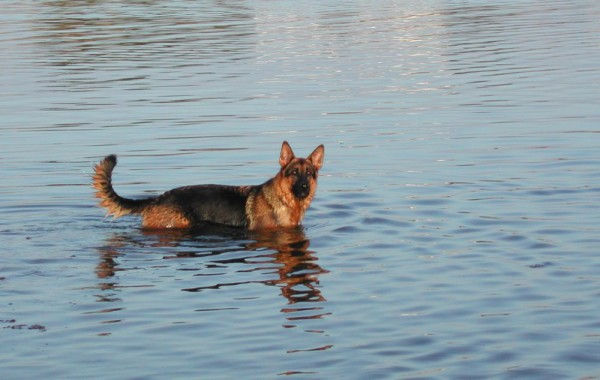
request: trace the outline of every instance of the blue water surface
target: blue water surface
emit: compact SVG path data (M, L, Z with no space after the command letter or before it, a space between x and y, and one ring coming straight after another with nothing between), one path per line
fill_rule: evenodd
M0 369L1 379L46 378L318 378L591 378L600 377L600 65L600 3L593 1L406 2L218 1L144 1L4 0L0 17ZM196 232L148 233L135 217L105 218L90 187L92 165L108 153L120 156L113 183L119 194L131 197L153 196L176 186L204 183L257 184L276 174L281 141L288 140L299 157L309 154L318 144L325 144L325 159L316 196L301 229L258 234L219 229Z

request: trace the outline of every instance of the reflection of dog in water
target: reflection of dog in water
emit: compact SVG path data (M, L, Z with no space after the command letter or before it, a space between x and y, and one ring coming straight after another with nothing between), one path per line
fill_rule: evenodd
M166 192L159 196L137 200L121 197L114 191L111 180L112 172L117 163L115 154L108 156L95 166L95 174L93 178L93 186L97 190L96 195L101 200L99 204L107 209L108 213L118 217L128 214L141 214L143 227L148 229L191 228L208 223L213 223L256 230L283 227L294 227L299 225L315 194L318 172L323 165L324 151L323 145L318 146L307 158L296 158L288 143L283 141L279 159L280 169L276 176L260 185L250 186L200 185L180 187Z
M278 270L279 280L273 283L281 285L282 294L286 297L290 304L298 302L320 302L325 300L320 291L316 286L319 282L317 277L323 273L329 273L316 263L317 257L308 250L310 243L300 228L273 231L271 230L256 232L251 237L256 241L247 245L247 249L255 249L266 248L275 250L274 261L282 265Z
M232 261L220 257L228 252L272 250L259 255L260 261L256 263L256 254L235 260L235 262L250 265L265 265L265 258L271 258L270 262L276 265L277 278L262 280L238 282L224 282L192 288L182 289L189 292L196 292L230 286L240 286L250 283L260 283L279 286L284 297L292 304L299 302L320 302L325 300L318 286L320 274L328 272L316 263L317 258L309 248L310 243L300 227L246 232L240 229L214 225L203 229L202 240L190 231L182 230L154 231L144 231L144 235L115 235L99 250L101 255L96 271L98 277L105 280L113 276L121 269L117 259L122 255L126 256L129 250L139 251L140 247L153 248L159 246L177 248L182 241L189 249L178 251L175 255L163 257L166 259L205 258L210 264L231 265ZM228 248L215 249L215 244L222 239ZM240 241L240 245L233 247L228 243L232 241ZM100 288L108 288L115 284L103 283ZM293 312L293 309L284 309L283 312Z

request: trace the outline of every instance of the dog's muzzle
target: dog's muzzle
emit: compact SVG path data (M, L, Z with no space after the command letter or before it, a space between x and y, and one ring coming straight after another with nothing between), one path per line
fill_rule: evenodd
M304 178L300 178L293 184L292 189L292 191L295 197L299 199L303 199L307 197L309 195L310 191L310 184L308 180Z

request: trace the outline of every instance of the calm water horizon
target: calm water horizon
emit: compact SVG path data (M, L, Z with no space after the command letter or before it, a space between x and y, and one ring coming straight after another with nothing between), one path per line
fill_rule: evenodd
M0 378L5 379L42 378L382 378L600 378L600 93L600 3L592 1L468 2L424 1L364 3L360 2L256 1L252 2L7 0L0 14L0 215ZM209 183L244 185L261 183L276 173L281 142L287 139L299 156L308 155L318 144L325 144L325 161L315 199L299 230L256 233L223 229L154 233L141 230L137 218L106 219L90 185L92 166L108 153L119 155L113 185L122 196L145 197L183 185Z

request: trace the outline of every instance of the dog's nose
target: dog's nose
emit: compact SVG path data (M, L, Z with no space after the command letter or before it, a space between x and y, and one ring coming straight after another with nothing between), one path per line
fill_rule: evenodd
M302 183L301 186L302 189L306 189L308 188L308 184L306 183Z

